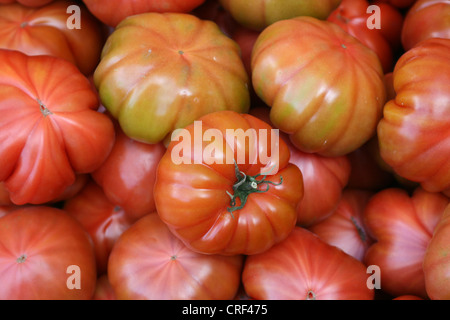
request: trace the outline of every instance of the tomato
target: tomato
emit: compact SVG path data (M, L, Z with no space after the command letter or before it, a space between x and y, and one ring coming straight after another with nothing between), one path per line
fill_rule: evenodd
M221 32L216 24L207 20L201 20L192 15L172 13L148 13L131 17L119 25L108 39L103 52L102 58L94 74L94 81L98 89L103 104L113 117L117 118L124 133L131 138L145 143L156 143L170 138L171 132L177 128L182 128L201 116L210 112L228 109L238 112L246 112L250 104L248 85L248 77L239 54L239 46L232 40Z
M206 0L204 3L193 10L190 13L198 17L203 20L210 20L216 23L224 34L230 37L234 34L235 30L239 25L233 18L229 12L225 10L218 0Z
M247 257L242 274L242 279L245 290L249 296L255 299L270 300L290 300L294 299L309 300L370 300L374 298L374 291L368 288L366 281L368 277L364 264L341 250L324 242L316 234L297 226L286 240L274 246L265 252Z
M243 26L251 29L260 31L271 24L278 21L291 18L298 16L311 16L320 19L324 19L328 16L330 12L338 6L341 0L325 0L321 1L307 0L300 1L296 0L284 0L282 4L276 0L219 0L223 6L232 16L237 22Z
M301 170L303 179L304 191L303 197L297 207L297 225L307 227L324 219L332 213L338 204L342 194L343 189L347 185L352 168L349 160L346 155L337 157L326 157L312 153L306 153L299 150L291 143L288 136L280 131L280 136L287 145L290 152L290 157L289 162L295 165ZM266 122L271 125L270 118L270 108L266 107L253 107L250 111L251 114Z
M401 42L405 50L408 50L412 48L422 41L431 38L443 38L450 39L450 2L447 0L417 0L413 6L408 11L405 17L404 23L401 35Z
M450 300L450 203L446 208L437 225L434 230L433 235L426 251L423 263L423 267L425 279L425 287L428 295L431 299L440 300Z
M108 278L117 298L137 300L145 299L154 300L165 300L226 299L232 299L238 291L243 261L243 256L207 255L196 253L189 249L171 233L167 227L159 218L157 214L150 214L141 218L121 235L114 246L110 256L108 267Z
M156 209L153 196L153 188L156 177L156 168L166 149L162 143L150 144L139 142L130 138L124 134L119 125L116 124L116 137L114 145L108 157L99 168L91 173L92 178L101 186L106 196L112 204L119 206L128 213L126 214L137 219L144 215L152 212Z
M397 297L396 297L392 300L425 300L422 298L417 296L411 295L402 295Z
M357 189L345 189L339 202L335 210L327 217L323 220L310 226L308 229L316 234L328 244L338 247L348 254L354 257L360 261L363 261L366 252L373 241L367 232L363 220L363 213L366 205L374 192Z
M95 289L97 275L93 247L89 236L79 223L65 212L59 209L43 206L18 208L0 219L0 284L0 300L58 300L91 299Z
M34 7L38 7L46 5L55 0L0 0L0 4L8 4L16 2L26 6Z
M377 124L381 116L386 94L383 77L383 72L378 58L374 52L333 23L303 16L274 23L261 32L254 46L252 56L252 79L255 92L265 103L271 107L270 118L275 127L289 134L291 141L301 151L329 156L342 156L357 149L374 135Z
M411 196L405 190L397 188L388 188L377 193L371 198L364 211L364 222L368 233L376 242L368 248L364 260L367 265L378 265L381 271L381 287L385 292L395 296L410 294L419 296L423 298L428 298L425 288L424 273L422 266L426 250L430 242L434 229L450 200L441 194L428 192L420 188L416 188Z
M219 111L203 116L195 123L188 126L173 138L158 166L154 195L158 214L176 236L191 249L198 252L212 254L253 254L261 252L286 238L295 226L297 217L296 208L303 195L303 184L301 171L294 165L289 163L289 149L269 124L253 116L229 111Z
M27 203L40 204L56 199L70 186L75 183L76 174L89 173L98 168L107 157L114 143L114 128L111 120L104 114L97 112L98 104L97 95L92 89L87 78L80 73L73 64L59 58L47 56L27 56L19 51L0 50L0 82L0 111L4 114L0 119L0 181L4 181L12 202L19 205Z
M400 38L403 22L403 15L394 7L385 3L380 3L376 4L379 9L380 21L379 19L380 27L371 29L368 26L368 20L372 13L367 13L367 9L370 5L368 1L364 0L343 0L339 6L327 17L327 20L339 25L344 30L359 40L376 53L382 65L384 73L390 72L394 64L394 50L399 49L395 47L400 42Z
M201 5L206 0L132 0L134 1L126 0L83 0L83 1L91 12L100 20L109 26L116 27L121 21L129 16L150 12L182 12L186 13Z
M28 55L49 55L65 59L76 65L84 75L89 75L94 71L98 63L104 41L104 33L101 24L82 6L75 2L67 1L55 1L46 5L38 7L28 7L17 3L0 6L0 48L22 51ZM68 27L70 15L66 12L69 5L77 5L80 9L79 19L80 29L72 29Z
M414 4L416 0L380 0L375 2L382 2L387 3L395 7L402 9L407 9Z
M420 183L425 190L432 192L448 191L450 187L450 163L448 159L450 155L450 84L450 39L436 39L427 39L414 48L403 54L396 64L393 75L393 83L396 94L395 98L387 102L383 110L383 116L378 125L378 135L380 154L383 160L400 176L411 181Z
M131 216L122 208L111 203L105 195L101 187L91 180L90 180L82 190L78 194L64 202L63 209L77 220L89 234L93 241L95 251L97 271L99 275L106 272L108 259L113 246L118 237L138 219Z

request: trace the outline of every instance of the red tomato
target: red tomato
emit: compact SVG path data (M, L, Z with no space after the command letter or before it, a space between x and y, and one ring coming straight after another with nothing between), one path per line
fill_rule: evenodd
M0 6L0 48L22 51L29 55L49 55L65 59L76 65L84 75L89 75L94 71L98 63L104 41L104 33L101 24L88 12L84 6L80 6L77 2L67 1L55 1L46 5L32 8L17 3ZM80 8L79 21L80 29L72 29L68 27L68 20L70 16L67 12L67 8L71 5L76 5Z
M272 24L278 21L299 16L310 16L320 19L324 19L328 16L330 12L338 6L341 0L324 0L320 1L312 0L283 0L281 4L279 0L219 0L223 6L239 24L247 28L259 31Z
M440 219L438 224L435 229L431 240L426 251L423 263L423 267L425 278L425 285L428 296L432 299L437 300L450 300L450 205L448 205Z
M52 2L55 0L0 0L0 4L8 4L16 2L26 6L34 7L38 7L43 6Z
M196 253L189 249L171 233L167 227L159 218L157 214L150 214L141 218L120 236L111 253L108 266L108 276L112 287L118 299L181 300L210 299L233 299L238 291L243 261L243 256L207 255Z
M384 2L401 9L406 9L413 5L416 0L380 0L375 2Z
M80 73L73 64L58 58L47 56L27 56L19 51L0 50L0 78L2 82L0 89L0 111L3 115L0 119L0 181L4 181L12 202L19 205L27 203L40 204L51 201L61 196L67 188L75 183L77 173L90 173L99 167L109 154L114 142L114 128L112 122L107 116L96 111L98 107L98 99L87 78ZM14 112L10 112L13 105Z
M316 234L327 243L337 247L360 261L363 261L366 251L373 242L366 230L363 220L363 213L366 206L373 193L369 191L354 189L345 189L336 209L325 219L307 228Z
M401 296L396 297L392 300L425 300L422 298L417 296L411 295L403 295Z
M99 276L96 283L96 287L92 300L117 300L115 293L109 281L107 274L102 274L104 275Z
M298 167L289 163L289 149L269 124L248 114L241 114L231 111L219 111L200 117L198 122L188 126L170 144L158 167L154 194L157 211L161 218L170 228L189 248L202 253L235 254L252 254L261 252L286 238L295 226L297 218L296 208L303 195L303 186L302 175ZM206 135L214 133L214 143L207 143Z
M377 3L380 13L380 28L369 29L368 25L368 21L373 13L367 13L367 9L370 5L368 1L364 0L343 0L339 6L327 17L327 20L337 24L345 31L359 40L364 44L375 52L380 60L384 73L390 72L394 64L394 50L399 49L395 47L400 42L400 38L403 22L403 16L397 9L390 5L385 3Z
M95 289L96 281L96 271L94 251L89 236L79 223L65 212L55 208L42 206L26 207L15 210L0 219L0 300L58 300L91 299Z
M75 196L65 201L63 209L79 221L92 238L94 246L96 259L97 271L99 275L106 272L108 259L114 244L119 236L134 223L137 219L130 217L123 208L116 206L107 199L101 187L91 180L90 180L84 188Z
M324 242L318 236L307 230L297 226L288 238L265 252L247 257L244 266L242 277L245 290L249 296L255 299L270 300L289 300L293 299L310 300L370 300L374 298L374 291L368 288L367 283L368 276L364 264L335 247Z
M405 17L404 23L401 35L401 42L406 51L412 48L422 41L431 38L441 38L450 39L450 2L447 0L417 0L413 6L408 11Z
M219 110L232 110L238 112L247 112L250 105L250 99L248 87L248 77L239 53L239 46L231 39L222 33L216 24L211 21L200 19L190 14L168 13L146 13L131 17L119 25L108 39L104 49L102 58L94 74L94 81L98 89L103 104L113 117L117 118L124 133L132 139L148 143L156 143L169 139L173 130L188 125L202 115Z
M430 193L418 187L411 196L404 190L395 188L382 190L373 196L367 205L364 214L364 220L367 232L376 242L369 247L364 260L367 265L378 265L381 271L381 287L385 292L395 296L410 294L419 296L427 299L427 294L425 289L424 272L422 266L426 250L430 242L434 229L450 200L439 193Z
M397 62L393 75L393 83L396 94L395 99L388 101L383 110L383 117L378 125L378 138L381 157L398 175L408 180L420 183L425 190L435 192L450 190L450 131L450 39L440 39L436 38L426 40L404 54Z
M91 173L92 178L101 186L106 196L112 204L119 206L126 211L128 216L138 219L144 215L156 211L153 195L153 188L156 177L156 168L166 149L162 143L150 144L139 142L130 138L124 134L119 125L116 125L116 136L115 143L111 152L108 157L98 169Z
M342 156L357 149L374 135L378 121L381 117L386 95L381 65L375 53L335 24L330 22L303 16L274 23L261 32L254 46L252 56L252 77L254 90L264 102L271 107L270 118L275 127L289 134L294 145L303 152L316 153L327 156Z
M83 0L83 1L91 12L101 21L110 26L115 27L124 19L130 16L150 12L182 12L186 13L201 5L206 0L124 0Z

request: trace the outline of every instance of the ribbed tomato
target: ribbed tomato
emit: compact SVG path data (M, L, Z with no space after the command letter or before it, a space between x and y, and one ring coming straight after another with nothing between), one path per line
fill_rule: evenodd
M336 247L329 245L313 233L300 227L296 227L287 239L263 253L247 257L242 274L242 279L245 290L251 298L262 300L369 300L374 299L374 291L367 286L368 275L364 264Z
M100 20L111 27L115 27L124 19L129 16L150 12L182 12L186 13L201 5L206 0L124 0L83 0L83 1L91 12Z
M271 109L270 118L275 127L289 134L292 142L300 151L317 153L327 156L340 156L355 150L371 138L374 134L381 115L386 96L383 73L379 59L375 53L335 24L330 22L304 16L276 22L262 31L254 45L252 57L252 81L256 93Z
M450 1L446 0L417 0L414 4L408 11L405 17L401 37L401 43L406 51L414 47L421 41L432 38L441 38L450 39Z
M299 16L310 16L320 19L324 19L328 16L330 12L338 6L341 0L324 0L320 1L312 0L284 0L281 4L279 0L219 0L223 6L239 24L248 28L255 30L260 31L274 22Z
M202 20L192 15L176 13L145 13L128 18L117 27L108 39L103 51L101 60L94 74L94 82L98 89L103 104L113 117L117 118L124 133L131 138L148 143L156 143L169 138L174 129L186 126L202 115L218 110L232 110L238 112L246 112L250 105L248 85L248 77L240 57L239 46L222 32L213 21Z
M154 195L157 210L160 217L169 227L189 248L202 253L233 254L253 254L261 252L286 238L295 226L297 218L296 208L303 195L303 183L301 171L297 166L289 163L289 149L269 124L248 114L241 114L231 111L219 111L204 116L175 135L158 167Z
M62 59L48 56L28 56L18 51L0 50L0 111L3 115L0 119L0 181L3 181L10 194L11 201L16 204L23 204L27 203L40 204L57 199L76 181L77 174L90 173L99 167L107 157L114 143L114 129L112 121L104 114L97 111L99 101L88 80L74 65Z
M378 138L381 158L400 176L411 181L420 183L425 190L432 192L450 191L450 129L450 39L433 38L424 41L401 56L396 65L393 74L393 83L396 94L395 98L387 102L383 110L383 116L378 126Z
M426 251L423 263L423 267L425 279L425 287L428 295L431 299L450 300L450 205L448 205L434 230L433 235Z
M117 241L111 253L108 265L108 278L117 299L126 299L139 300L143 299L156 300L233 299L239 289L241 272L243 263L243 256L236 255L232 256L212 255L207 255L196 253L189 249L170 232L166 225L160 220L157 214L150 214L141 218L122 234Z
M381 272L381 287L385 292L395 296L410 294L419 296L427 299L427 293L425 289L424 271L422 267L426 251L432 237L434 230L450 200L441 194L427 192L420 188L415 189L411 197L406 190L395 188L389 188L379 192L371 198L365 209L364 220L368 234L376 241L367 250L364 261L368 265L378 265Z
M97 276L93 246L90 237L80 224L65 212L55 208L43 206L31 206L19 208L0 218L0 300L58 300L91 299L95 289Z
M50 55L65 59L76 65L84 75L90 75L95 69L100 58L105 36L104 30L98 20L82 5L73 1L64 1L58 0L42 6L30 7L17 3L0 6L0 48L22 51L29 55ZM68 27L68 20L70 16L67 12L67 8L71 5L77 5L80 10L78 21L80 29L72 29Z

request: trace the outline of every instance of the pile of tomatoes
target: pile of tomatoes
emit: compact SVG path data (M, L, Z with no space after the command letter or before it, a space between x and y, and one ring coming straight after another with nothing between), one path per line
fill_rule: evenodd
M147 299L151 300L238 299L272 300L309 299L450 299L450 0L285 0L134 0L0 0L0 299Z

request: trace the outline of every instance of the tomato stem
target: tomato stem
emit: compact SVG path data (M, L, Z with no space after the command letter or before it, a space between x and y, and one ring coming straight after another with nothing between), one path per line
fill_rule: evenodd
M46 115L51 115L52 113L45 105L40 99L37 99L38 105L39 103L40 110L44 117L48 116Z
M233 186L233 195L227 191L225 192L231 197L230 206L226 209L231 215L234 218L233 212L237 210L242 209L245 205L247 201L248 196L252 193L264 193L269 190L270 184L275 185L281 185L283 181L282 175L280 178L280 182L276 183L266 180L267 175L258 174L254 176L249 176L240 171L235 161L235 171L237 182ZM259 189L259 185L264 184L267 186L264 190ZM241 202L239 206L236 206L236 199L239 198ZM262 179L256 179L262 176Z

